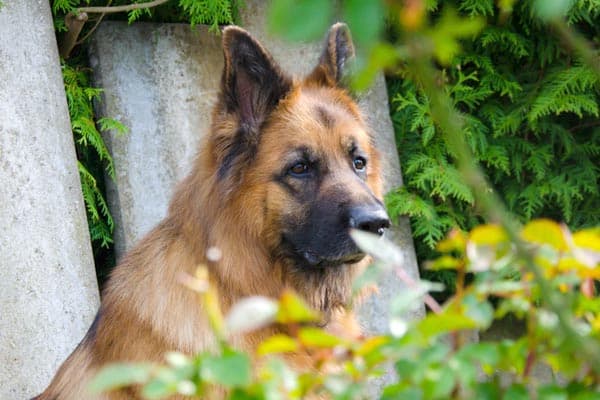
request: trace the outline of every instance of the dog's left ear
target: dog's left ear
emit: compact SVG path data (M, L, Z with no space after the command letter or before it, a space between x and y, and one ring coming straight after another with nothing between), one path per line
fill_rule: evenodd
M336 23L329 30L325 44L325 47L317 65L311 73L306 78L306 83L315 83L324 86L343 86L345 68L355 55L354 47L349 29L347 25L343 23Z
M292 79L285 75L266 50L247 31L235 26L229 26L223 30L223 46L225 63L222 81L222 96L228 112L237 114L241 128L249 130L248 134L256 134L262 123L283 97L292 89Z

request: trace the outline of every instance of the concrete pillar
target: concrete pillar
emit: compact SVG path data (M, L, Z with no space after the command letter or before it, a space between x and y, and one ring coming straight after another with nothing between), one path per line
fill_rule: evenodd
M46 0L4 1L0 11L0 227L0 399L25 399L39 393L46 386L60 364L83 337L92 320L99 302L97 285L73 142L49 4Z
M129 132L123 136L105 135L105 140L114 158L116 181L107 180L107 196L115 221L115 249L118 258L165 216L174 185L188 173L200 139L209 128L211 111L218 92L223 63L220 37L208 32L205 26L192 30L186 25L141 23L133 25L117 22L104 22L99 28L91 45L90 52L95 84L104 89L101 114L118 119L129 128Z
M109 183L109 199L117 227L116 246L119 257L164 216L175 183L186 174L199 139L208 130L211 108L217 92L222 68L222 54L220 38L202 28L197 32L184 25L138 24L131 26L122 22L103 23L96 33L91 49L91 60L97 86L104 88L104 99L101 106L104 115L118 118L130 128L130 133L119 138L109 134L106 138L115 160L116 183ZM265 2L258 0L247 0L242 11L242 25L262 42L286 71L297 74L305 74L313 68L322 50L323 43L289 44L268 36L265 32ZM383 76L379 76L374 86L363 97L361 104L376 135L376 144L382 154L386 191L402 184L402 180ZM379 287L380 295L369 298L360 309L363 324L367 331L375 333L388 331L388 300L406 287L393 272L383 277ZM404 270L414 278L419 277L410 229L407 219L399 219L390 236L401 246L405 261ZM419 317L423 311L422 304L417 304L410 314L411 318Z

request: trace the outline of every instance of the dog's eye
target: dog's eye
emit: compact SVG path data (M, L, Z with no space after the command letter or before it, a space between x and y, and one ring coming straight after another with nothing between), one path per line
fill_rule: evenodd
M366 167L367 162L365 158L359 156L359 157L354 158L353 162L354 168L358 171L363 171Z
M289 169L289 172L293 175L303 175L309 172L309 167L307 163L305 162L299 162L295 164Z

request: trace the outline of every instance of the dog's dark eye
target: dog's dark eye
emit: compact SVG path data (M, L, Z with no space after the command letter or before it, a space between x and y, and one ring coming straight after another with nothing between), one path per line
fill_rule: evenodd
M367 162L365 158L361 157L355 157L353 161L354 168L358 171L363 171L366 167Z
M307 163L305 162L299 162L295 164L289 169L290 174L298 176L303 175L309 172L309 167Z

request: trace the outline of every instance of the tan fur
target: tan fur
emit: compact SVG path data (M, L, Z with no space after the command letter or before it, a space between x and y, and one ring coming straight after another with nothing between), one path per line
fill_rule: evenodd
M323 191L335 190L337 185L352 185L346 170L345 150L350 132L369 153L369 170L366 183L379 200L382 196L378 159L357 106L347 93L322 76L327 70L321 63L305 81L293 81L292 90L278 104L262 128L258 149L250 165L242 166L240 179L243 184L235 190L223 190L218 173L226 141L238 127L237 117L225 111L221 101L214 110L211 132L201 145L191 173L176 189L166 218L132 249L116 267L105 289L97 321L78 347L62 366L45 392L39 396L38 400L114 400L138 398L135 388L94 397L85 391L88 380L105 364L118 361L162 361L166 351L176 350L191 355L211 347L215 341L196 293L182 286L179 277L181 273L193 274L199 264L208 265L211 282L217 287L224 312L244 296L261 295L277 298L286 287L295 290L312 306L324 312L328 319L326 329L344 334L355 325L343 309L350 299L352 278L369 260L345 267L342 272L326 277L327 282L310 282L301 274L291 274L289 268L273 258L270 250L282 228L280 224L282 213L303 217L303 212L280 186L273 182L274 167L280 165L282 156L296 145L309 144L325 153L335 172ZM265 338L277 330L272 328L233 338L234 344L240 349L251 351ZM217 263L207 260L206 253L209 247L218 247L223 257ZM300 368L311 363L308 356L299 354L290 359Z

